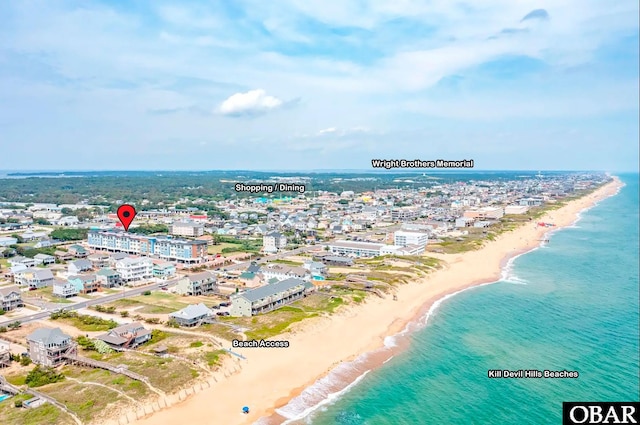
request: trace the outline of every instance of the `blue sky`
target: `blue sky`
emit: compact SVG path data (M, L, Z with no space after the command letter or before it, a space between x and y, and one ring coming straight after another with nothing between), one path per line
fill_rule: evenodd
M283 169L370 168L370 159L474 159L478 169L565 169L638 170L639 34L637 1L555 0L487 0L470 2L393 0L166 1L103 1L13 1L0 4L0 169Z

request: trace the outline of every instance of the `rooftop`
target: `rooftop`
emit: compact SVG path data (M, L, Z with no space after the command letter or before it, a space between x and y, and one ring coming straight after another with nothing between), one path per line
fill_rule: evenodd
M239 297L247 299L249 302L253 302L267 298L283 292L285 292L297 287L304 288L304 281L296 278L290 278L272 284L268 284L261 287L249 290L239 294L232 295L232 297Z
M62 332L61 328L39 328L26 337L28 341L31 341L41 343L48 345L52 344L61 345L67 342L72 338L68 335Z

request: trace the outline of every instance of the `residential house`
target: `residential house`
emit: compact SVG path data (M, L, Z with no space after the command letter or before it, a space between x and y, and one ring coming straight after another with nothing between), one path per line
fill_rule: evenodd
M99 335L95 338L103 341L111 347L117 349L132 349L150 340L152 336L151 330L146 329L140 322L135 322L117 327L104 334Z
M0 308L4 311L9 311L24 305L21 296L21 289L17 286L13 285L11 286L0 287Z
M175 287L175 292L180 295L188 295L190 296L211 294L217 292L217 281L215 275L211 272L207 271L187 276L179 280L178 281Z
M73 216L64 216L57 220L57 225L62 226L71 226L79 224L79 221L77 217Z
M62 332L61 328L38 328L27 337L28 349L29 356L34 363L46 366L55 367L65 362L65 355L73 353L76 347L72 337Z
M293 267L281 264L275 263L271 263L261 268L261 273L265 281L268 281L272 279L283 280L290 278L297 278L303 280L310 280L310 275L309 271L303 267Z
M88 256L88 252L85 248L80 245L76 244L75 244L68 247L68 252L72 255L77 258L85 258Z
M307 270L308 270L311 275L313 280L324 280L328 274L327 267L324 263L315 261L306 261L303 266Z
M122 282L121 275L113 269L109 268L101 268L96 274L97 279L100 284L101 288L112 288L116 286L120 286Z
M70 262L67 266L67 270L69 274L79 274L84 272L91 271L93 268L92 262L87 259L81 259Z
M73 259L73 255L72 255L68 252L60 250L56 250L54 253L54 257L55 256L57 260L62 261L67 261Z
M115 269L121 276L123 282L130 284L140 283L145 280L152 278L153 274L153 264L152 260L146 257L132 258L128 257L116 262Z
M45 248L50 247L54 245L54 241L50 239L43 239L34 244L34 248Z
M78 295L79 291L77 287L72 283L66 280L55 279L52 291L53 295L59 297L63 298L67 298L72 297Z
M21 286L26 286L32 289L37 289L52 285L54 281L54 277L52 271L49 269L43 269L29 268L15 273L14 278L15 283Z
M175 265L169 262L162 262L164 263L155 264L153 265L152 272L154 277L166 280L175 276L176 274L176 269Z
M99 269L107 267L109 267L110 263L110 258L111 258L108 254L104 253L95 253L90 255L86 258L91 262L93 268L95 269Z
M268 284L258 288L248 290L244 292L231 295L231 308L230 315L236 317L249 317L254 315L271 311L302 298L313 288L313 285L300 279L290 278L272 284Z
M55 257L50 255L39 253L41 254L35 254L34 259L37 263L38 264L47 265L56 263L55 262Z
M17 244L17 239L13 237L0 236L0 246L8 246Z
M0 368L7 367L11 366L11 357L10 342L2 340L0 340Z
M97 278L96 274L89 274L85 275L70 276L68 279L69 283L73 284L79 293L86 294L98 291L100 288L100 283Z
M30 258L19 256L15 256L17 257L9 258L8 262L10 266L17 266L22 265L28 268L34 267L37 265L37 261L32 258Z
M169 314L169 318L174 320L181 326L190 327L197 326L214 317L214 312L202 303L196 305L193 304L173 313Z

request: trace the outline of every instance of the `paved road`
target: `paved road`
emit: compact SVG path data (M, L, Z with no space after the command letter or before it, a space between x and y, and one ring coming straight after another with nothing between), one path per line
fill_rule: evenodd
M48 318L52 311L61 308L68 310L77 310L91 306L101 304L105 304L120 299L139 295L148 290L158 290L163 283L156 283L129 289L125 288L120 292L72 304L67 304L53 303L42 300L34 299L24 299L46 310L19 318L0 321L0 325L6 325L17 320L22 323L27 323ZM262 257L257 262L261 264L266 262L315 250L320 250L322 246L316 245L298 247L296 249ZM247 268L250 264L251 260L241 263L229 265L223 268L228 271ZM176 283L168 283L168 287L175 286Z
M95 305L108 303L120 299L139 295L148 290L156 290L160 288L161 283L154 283L152 284L129 289L124 288L121 292L116 293L89 300L83 301L73 304L61 304L45 303L48 304L53 304L54 308L49 308L49 310L18 318L0 322L0 324L7 324L16 321L16 320L22 323L26 323L47 318L55 308L64 308L66 310L76 310ZM176 282L167 284L167 287L175 286Z

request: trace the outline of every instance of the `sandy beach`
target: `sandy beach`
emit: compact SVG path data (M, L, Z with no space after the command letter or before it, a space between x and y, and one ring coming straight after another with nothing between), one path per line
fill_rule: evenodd
M436 301L447 295L469 287L498 280L505 262L514 256L535 248L549 231L568 226L575 222L580 211L617 192L623 183L616 179L595 192L548 213L542 218L500 236L479 250L460 254L442 255L428 254L444 261L445 267L418 281L400 286L397 293L398 300L370 297L364 304L347 308L328 318L313 319L279 338L289 340L289 348L247 348L234 350L247 358L237 363L242 368L240 372L222 379L212 387L194 395L182 402L135 423L142 425L163 425L168 423L211 424L250 424L262 417L271 415L275 411L342 362L352 360L363 353L383 347L385 337L399 332L411 321L424 312ZM554 223L555 227L548 228L537 226L538 221ZM252 407L248 415L240 411L244 405Z

